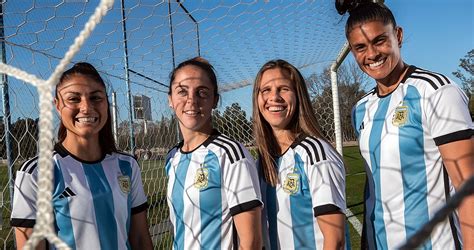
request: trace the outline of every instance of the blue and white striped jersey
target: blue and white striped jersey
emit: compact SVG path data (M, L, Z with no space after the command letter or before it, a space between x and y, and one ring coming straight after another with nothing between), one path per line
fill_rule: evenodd
M358 138L361 153L365 161L368 180L366 188L365 227L369 249L391 249L400 245L430 219L437 210L445 204L446 200L454 191L442 161L438 146L453 141L470 138L473 134L473 124L467 107L468 99L462 91L446 77L440 74L410 66L404 78L393 92L385 96L378 96L375 88L364 96L353 109L353 122ZM423 247L438 249L455 249L461 246L458 220L455 213L436 227Z
M325 141L304 134L299 136L285 153L277 158L279 182L275 188L266 183L261 175L261 187L263 200L265 204L263 215L263 238L266 249L323 249L323 242L324 238L317 221L317 216L336 211L344 213L346 208L345 195L345 169L340 155Z
M181 152L181 142L168 153L166 164L166 171L168 178L168 188L167 193L170 212L170 218L174 228L174 249L231 249L237 236L233 229L233 223L232 216L262 205L260 194L257 172L254 161L247 149L235 141L215 131L212 135L201 145L191 152Z
M53 153L54 168L53 205L57 234L63 240L73 249L130 249L128 238L131 216L147 209L147 199L144 193L139 166L135 159L131 156L115 152L104 156L102 160L95 162L84 162L71 155L61 144L57 144ZM23 164L16 174L11 221L11 226L30 228L34 226L36 219L37 180L38 176L37 156Z

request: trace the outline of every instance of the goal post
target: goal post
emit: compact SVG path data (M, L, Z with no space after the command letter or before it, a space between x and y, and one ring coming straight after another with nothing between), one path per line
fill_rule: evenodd
M22 1L3 1L1 15L3 36L0 37L4 52L0 72L9 76L3 78L3 103L0 114L3 118L0 153L7 166L12 169L40 152L40 175L50 182L42 192L47 193L41 200L45 205L51 200L51 151L59 120L53 109L51 94L60 74L73 63L83 61L93 64L107 83L113 116L114 132L118 149L137 155L140 164L144 186L150 206L148 220L155 246L159 248L171 248L171 235L166 202L166 177L164 166L166 152L179 140L178 123L168 105L169 72L181 61L197 56L207 58L217 71L221 100L213 114L213 122L220 131L241 142L255 153L254 139L252 133L252 85L258 69L268 60L280 58L286 60L300 69L306 79L312 75L320 74L339 58L345 41L343 30L345 18L338 15L331 0L307 1L182 1L104 0L100 2L83 0L47 0L43 1L26 0ZM322 128L339 150L348 137L338 132L336 100L330 92L338 89L338 85L318 85L311 97ZM0 236L6 249L13 245L13 235L8 223L13 178L8 170L1 178L4 215ZM55 244L62 245L52 235L52 227L43 227L43 234L35 234L34 241L47 237ZM146 100L146 107L137 107L133 98L139 96ZM42 225L51 225L51 221L38 222ZM344 116L340 123L348 123Z

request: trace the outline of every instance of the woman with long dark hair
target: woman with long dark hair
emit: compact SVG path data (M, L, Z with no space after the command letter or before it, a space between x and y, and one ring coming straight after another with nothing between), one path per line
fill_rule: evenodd
M112 133L111 118L105 83L97 71L91 64L82 61L63 73L56 87L55 105L60 118L60 127L58 133L58 141L54 148L53 156L54 166L54 189L52 199L55 224L58 236L69 246L74 249L151 249L152 246L146 219L147 199L143 189L140 170L137 161L131 156L117 151ZM17 248L21 249L31 234L36 220L36 204L38 171L37 164L38 156L25 162L16 174L11 224L15 229ZM42 247L46 242L41 242Z
M212 111L217 105L219 99L217 77L211 64L205 59L198 57L181 62L171 73L168 97L170 107L174 110L179 125L183 140L169 151L166 162L166 171L168 178L168 203L170 211L170 216L174 231L174 249L230 249L237 246L241 249L260 249L261 239L260 223L261 203L257 172L253 158L246 148L236 141L218 132L212 125Z
M403 243L433 217L436 211L444 205L449 197L467 180L474 175L474 148L473 125L468 108L468 99L461 89L444 75L407 64L402 60L401 51L403 43L403 29L398 26L392 13L384 4L370 1L350 1L338 0L335 5L341 14L350 11L345 30L347 39L355 59L362 71L375 80L376 86L357 102L354 108L352 120L359 143L360 151L365 162L367 177L365 201L365 213L363 246L372 249L392 249ZM420 248L447 249L474 249L474 196L466 198L454 213L437 225Z

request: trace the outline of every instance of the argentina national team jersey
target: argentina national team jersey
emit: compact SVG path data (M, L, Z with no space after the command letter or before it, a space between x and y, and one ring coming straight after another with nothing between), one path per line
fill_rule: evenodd
M401 244L424 224L430 220L435 212L444 205L447 199L454 191L442 161L438 146L449 142L470 138L473 134L473 124L467 108L467 98L461 90L445 76L410 66L404 78L396 89L387 96L378 96L375 88L365 96L355 105L353 112L353 122L358 138L361 153L365 161L368 181L366 188L366 198L365 230L369 249L393 249ZM459 224L456 212L435 228L423 247L427 249L460 249L460 238Z
M57 233L60 238L73 249L130 249L128 238L131 216L147 209L147 199L144 193L138 164L133 157L119 153L106 154L102 160L95 162L86 162L78 160L57 143L53 156L54 165L53 208ZM37 156L23 164L16 174L11 222L11 226L30 228L34 226L36 218L36 200L38 171Z
M345 195L345 171L341 156L326 142L304 134L299 136L287 151L277 159L279 182L276 187L272 187L261 178L261 187L263 200L265 205L263 215L263 238L266 249L323 249L323 242L324 238L317 221L317 216L336 211L344 213L346 208ZM346 246L350 246L349 239L346 239Z
M181 152L181 142L168 153L166 164L166 172L168 176L168 188L167 192L170 217L174 230L174 249L231 249L237 236L233 229L233 223L232 216L262 205L258 183L258 176L253 158L242 145L215 131L212 135L201 145L191 152Z

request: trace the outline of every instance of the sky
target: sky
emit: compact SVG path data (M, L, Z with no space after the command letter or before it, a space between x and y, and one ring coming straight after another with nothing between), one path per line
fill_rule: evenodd
M288 59L297 66L312 62L314 50L308 50L303 46L308 43L315 46L320 44L319 38L333 41L334 32L343 34L343 30L326 30L322 29L326 23L316 18L326 11L336 11L332 9L334 0L292 1L290 5L288 0L226 0L219 1L215 0L188 0L183 2L190 11L201 6L203 11L192 12L201 23L201 49L205 57L209 56L223 82L246 80L252 82L257 70L264 61L275 58ZM401 54L406 63L444 74L456 81L460 81L451 74L459 68L459 62L474 46L474 0L386 0L386 4L391 8L399 25L404 29L404 42ZM148 1L161 7L151 8L142 0L128 0L129 5L137 1L141 3L141 9L135 11L128 22L130 54L135 55L133 69L166 83L172 64L170 60L169 37L160 31L169 32L167 14L167 4L158 4L153 0ZM42 29L44 23L30 21L37 19L45 19L50 15L62 16L56 12L56 8L39 8L40 3L54 2L58 0L47 0L36 3L34 11L28 14L28 28L20 32L12 42L23 44L33 43L28 39L38 39L38 45L31 45L35 49L41 49L45 46L53 48L48 53L67 48L78 31L64 28L66 21L60 18L48 22L49 31L33 36L35 30ZM103 72L123 74L123 67L120 63L113 63L113 60L122 61L123 55L122 51L108 48L120 47L121 36L117 32L106 38L96 35L88 40L96 39L93 49L82 48L81 55L74 59L90 61ZM34 63L23 68L44 78L50 74L40 66L51 67L57 65L53 59L50 65L41 61L41 54L32 56L20 48L13 58L13 64L25 61ZM194 36L194 32L188 32L191 22L180 13L173 17L175 26L182 25L189 28L174 29L178 54L177 63L191 55L183 52L186 48L176 40L186 36ZM247 112L247 116L251 114L251 103L248 97L251 90L251 85L239 90L223 93L222 109L233 102L238 101ZM12 102L12 108L22 108L21 112L13 112L18 117L37 117L36 98L25 98L19 96ZM168 114L166 94L132 84L132 94L148 94L157 104L156 111ZM23 14L30 5L11 1L7 20L15 33L25 18ZM118 93L118 102L126 102L124 79L109 78ZM115 20L120 14L116 8L104 20L104 24L113 24L114 29L120 31ZM97 1L90 1L89 12L74 20L78 27L88 18ZM35 90L22 85L17 89L17 93L25 93L29 97L34 96ZM232 8L219 8L214 12L206 11L206 5L214 5L221 6L232 6ZM323 47L318 53L339 52L339 44L336 48ZM221 20L222 15L242 26L230 28L225 20ZM325 2L325 8L316 8L312 1ZM68 8L67 16L71 16L81 9ZM157 32L146 28L158 24L161 29ZM292 27L302 30L303 34L291 34ZM143 18L149 15L149 11L162 18ZM274 8L282 3L292 7L289 8ZM149 63L154 60L163 61L162 65ZM250 58L245 58L240 55L241 51L246 52ZM137 69L135 64L144 62L144 66ZM245 15L237 15L233 12L244 11ZM59 43L51 45L51 41L59 40L63 36ZM246 33L239 39L235 39L239 33ZM128 114L122 111L121 117L126 118ZM339 16L331 22L342 21ZM274 13L281 13L278 18L273 17ZM314 14L314 20L305 16ZM142 50L146 50L157 53L143 53ZM138 79L135 75L131 75L132 81ZM158 114L153 117L158 120L162 114ZM100 25L96 34L105 27ZM347 60L354 60L350 53ZM264 11L253 12L262 7ZM213 30L206 26L213 25ZM271 32L265 33L265 28ZM12 54L7 49L7 55Z
M438 72L447 76L457 83L461 81L451 73L459 69L460 59L464 57L470 50L474 49L474 0L386 0L385 4L392 10L398 25L402 27L404 32L404 40L401 51L403 60L409 64L432 71ZM244 103L240 104L246 111L249 116L251 113L251 103ZM354 60L350 52L345 60L350 62ZM374 86L373 81L369 80L369 84L367 84L367 90Z
M460 59L464 57L470 50L474 49L474 1L470 0L387 0L385 3L393 12L399 26L403 28L404 34L404 42L402 46L402 57L406 63L426 69L444 74L456 82L460 80L451 74L459 68Z

